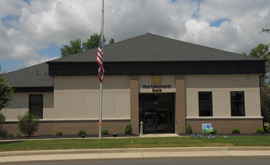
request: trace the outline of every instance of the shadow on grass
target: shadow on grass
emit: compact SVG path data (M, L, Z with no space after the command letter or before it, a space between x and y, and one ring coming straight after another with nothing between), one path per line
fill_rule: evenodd
M0 141L0 147L2 145L11 144L20 143L25 141Z

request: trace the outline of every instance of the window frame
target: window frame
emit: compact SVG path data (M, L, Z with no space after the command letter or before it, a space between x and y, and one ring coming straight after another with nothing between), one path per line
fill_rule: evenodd
M231 116L234 117L245 116L245 92L243 91L230 91L230 97L231 111ZM240 115L239 114L238 106L235 107L237 107L236 114L237 115L233 115L233 114L232 110L233 112L232 106L233 106L232 102L242 102L243 106L243 113L244 114ZM237 95L238 92L242 92L243 94L243 100L232 100L232 93L235 92L236 92Z
M199 117L213 117L213 95L212 91L199 91L198 94L198 107ZM210 115L206 116L204 116L200 115L200 101L211 101L211 111ZM211 100L200 100L200 93L211 93Z
M31 105L41 105L42 107L41 118L38 119L43 119L43 106L44 102L43 98L44 100L43 94L29 94L29 110L30 114L34 114L31 112L31 107L30 109ZM41 96L42 98L42 103L33 103L35 104L31 103L31 96Z

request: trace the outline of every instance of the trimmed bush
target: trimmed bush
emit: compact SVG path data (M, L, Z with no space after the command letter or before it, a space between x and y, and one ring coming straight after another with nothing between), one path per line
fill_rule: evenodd
M266 127L265 131L268 133L270 133L270 126Z
M102 129L101 133L103 134L101 135L108 135L109 133L110 132L106 129Z
M36 117L32 114L30 114L29 110L22 116L19 115L17 118L18 118L18 128L20 132L30 137L30 136L34 134L34 132L37 132L39 124L39 121L37 117Z
M209 133L212 134L216 134L217 133L217 129L215 128L213 128L213 131Z
M6 138L14 138L14 134L12 133L8 133L6 136Z
M232 134L240 134L240 129L238 128L233 128L232 130Z
M56 136L62 136L62 131L57 131L56 134Z
M82 130L84 129L78 131L78 135L85 134L86 134L86 130Z
M254 131L258 134L262 134L265 133L264 129L261 127L258 128Z
M132 125L129 123L128 123L125 128L125 134L132 134Z
M191 134L192 133L192 129L189 123L187 126L186 124L185 131L186 134Z

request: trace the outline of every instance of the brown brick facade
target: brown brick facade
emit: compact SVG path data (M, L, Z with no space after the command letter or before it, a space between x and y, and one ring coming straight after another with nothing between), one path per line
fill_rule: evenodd
M186 119L187 124L190 124L194 133L202 133L202 124L205 123L209 123L213 124L213 128L216 128L219 134L220 133L231 133L232 129L234 128L238 128L240 129L240 133L255 133L255 129L259 127L263 127L263 120L261 119L209 119L211 120L203 119Z
M79 130L84 129L86 130L87 134L98 134L98 121L58 121L44 122L40 121L39 126L38 132L35 132L34 135L46 135L50 134L51 135L55 135L56 131L61 131L66 135L70 135L77 134ZM110 134L115 133L123 134L125 129L126 124L131 122L128 120L124 121L103 121L102 124L102 129L108 129L108 130ZM12 133L16 134L18 126L18 122L14 122L10 123L7 123L3 124L3 129L8 131L8 133Z
M132 130L134 134L139 134L139 77L137 76L130 76L130 121L133 128Z
M185 84L184 75L176 75L176 86L175 103L175 133L178 134L185 133L185 124L186 124L185 120L186 116L185 104Z

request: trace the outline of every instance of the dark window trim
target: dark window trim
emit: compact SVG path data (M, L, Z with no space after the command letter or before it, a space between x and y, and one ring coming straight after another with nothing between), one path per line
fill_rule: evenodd
M245 117L246 116L245 113L245 92L243 91L230 91L230 97L231 111L231 117L237 117L241 116ZM240 115L236 114L238 115L233 115L232 112L232 101L236 101L240 102L242 100L232 100L232 92L243 92L243 101L244 115ZM237 110L238 112L238 109Z
M213 115L213 96L212 91L199 91L198 94L198 107L199 117L212 117ZM207 116L201 116L200 113L200 93L211 93L211 115Z
M43 107L44 103L43 99L44 101L43 94L29 94L29 112L31 113L30 105L42 105L42 114L41 112L42 115L40 119L43 119ZM42 103L40 104L41 103L31 104L30 99L31 95L32 96L42 96Z

